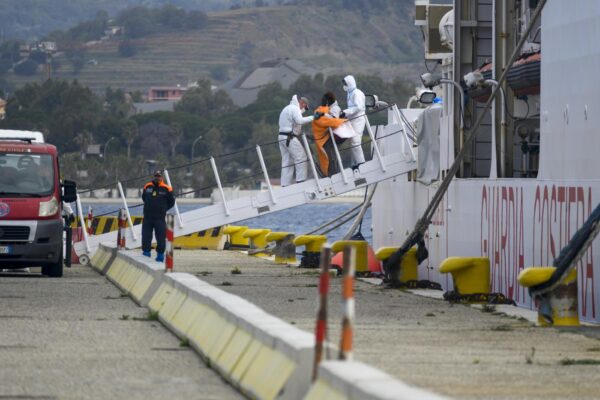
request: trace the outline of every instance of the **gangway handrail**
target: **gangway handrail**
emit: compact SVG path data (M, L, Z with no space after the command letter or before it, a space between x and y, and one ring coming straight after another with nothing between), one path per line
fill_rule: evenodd
M271 200L273 204L277 203L276 199L270 180L268 172L261 149L259 145L256 146L257 153L259 160L264 176L267 187L270 194Z
M214 189L217 185L215 183L188 191L179 193L174 197L179 197L204 191L210 189ZM240 177L223 183L224 186L229 185L249 179L255 178L261 175L265 176L262 171L257 173ZM380 136L375 135L377 140L379 140L399 134L404 134L406 140L409 140L407 131L403 129L399 129L388 134ZM370 142L366 142L357 145L349 146L341 150L338 149L339 153L344 152L351 151L352 148L362 146ZM107 216L116 213L120 209L116 209L96 215L96 217ZM276 166L266 169L271 173L279 171L281 167ZM139 204L132 205L127 208L130 210L136 208L142 207L144 203L137 203ZM286 166L287 167L292 167L297 165L295 162ZM346 171L345 170L342 163L341 171ZM412 160L414 160L414 152L410 149L413 156ZM301 163L307 163L310 161L306 160ZM85 193L85 191L81 191L80 193ZM341 160L341 156L337 159ZM344 177L347 174L344 172ZM97 188L92 190L99 190ZM127 181L121 181L122 183Z
M175 212L177 217L179 228L183 227L183 222L180 213L176 198L174 195L175 200L174 205ZM172 188L172 186L169 174L167 169L164 169L163 172L165 179L166 184Z
M330 126L328 129L329 130L330 136L334 149L336 155L336 159L338 163L338 167L339 167L344 184L348 184L350 182L349 181L345 173L343 163L339 149L337 145L333 131Z
M118 189L122 199L127 218L129 224L131 228L134 226L132 220L131 216L127 202L127 200L125 196L121 182L117 182ZM134 241L137 241L137 236L134 230L131 229L132 237Z

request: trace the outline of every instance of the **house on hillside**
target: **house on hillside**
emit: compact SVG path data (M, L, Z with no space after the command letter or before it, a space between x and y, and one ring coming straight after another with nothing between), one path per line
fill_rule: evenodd
M0 99L0 120L2 120L5 118L6 114L6 106L7 102L1 98Z
M188 89L188 88L178 85L176 86L169 86L151 87L148 92L147 101L149 102L172 101L179 101L183 96Z
M302 75L308 75L312 77L319 71L297 60L286 58L281 58L263 62L257 68L242 74L218 87L227 92L237 106L243 107L255 101L260 90L267 85L273 82L279 82L285 90Z

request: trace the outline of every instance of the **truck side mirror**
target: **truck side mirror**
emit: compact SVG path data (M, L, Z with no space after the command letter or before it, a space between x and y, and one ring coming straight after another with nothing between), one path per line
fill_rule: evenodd
M62 184L62 201L69 203L74 202L76 201L77 197L77 189L76 182L68 180L65 180Z

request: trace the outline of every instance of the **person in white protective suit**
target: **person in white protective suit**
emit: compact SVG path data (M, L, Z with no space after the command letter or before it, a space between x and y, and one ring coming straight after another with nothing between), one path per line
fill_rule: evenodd
M284 108L280 114L279 121L279 145L282 158L281 186L287 186L294 183L294 171L296 176L295 182L299 183L306 180L307 176L307 155L300 137L302 133L302 126L312 122L314 118L313 116L302 117L302 113L307 110L309 105L307 99L303 97L298 100L297 95L294 95L289 105Z
M366 122L364 117L366 109L365 102L365 96L363 92L357 88L356 81L352 75L348 75L343 80L343 88L347 93L347 110L346 108L339 117L349 119L356 135L349 139L352 147L351 152L352 165L354 169L359 165L365 162L363 151L361 145L362 141L362 137Z

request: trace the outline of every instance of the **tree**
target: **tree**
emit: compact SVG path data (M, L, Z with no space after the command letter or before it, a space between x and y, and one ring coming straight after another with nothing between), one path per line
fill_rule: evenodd
M87 152L88 146L93 142L93 138L91 133L89 131L85 130L77 134L77 135L74 139L75 143L80 146L80 150L81 160L85 160Z
M131 156L131 147L133 144L139 133L138 127L137 123L133 120L130 119L125 122L123 129L123 135L122 135L126 142L127 146L127 160L130 160Z
M37 72L38 67L38 63L30 59L27 59L15 65L13 69L16 75L25 76L32 76L36 74Z
M171 150L171 157L175 157L176 153L176 147L180 142L183 136L183 130L181 124L177 122L175 122L170 125L169 134L169 142Z
M128 58L131 57L135 56L137 53L137 48L133 42L129 40L124 40L119 43L118 48L118 53L120 57Z

